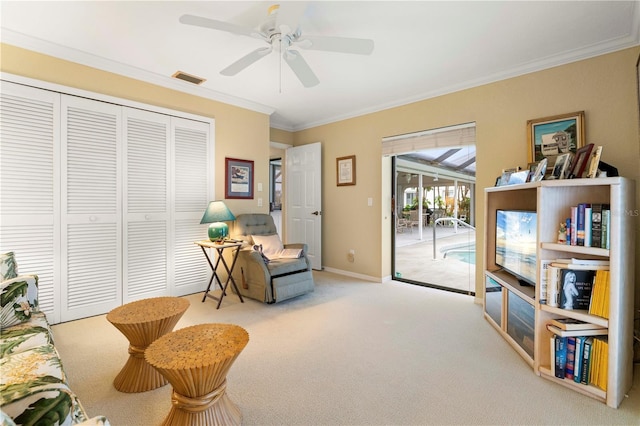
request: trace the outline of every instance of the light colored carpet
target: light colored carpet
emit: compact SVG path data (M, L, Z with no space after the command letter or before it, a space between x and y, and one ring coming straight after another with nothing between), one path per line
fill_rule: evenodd
M482 317L482 309L469 297L396 282L382 284L367 282L326 272L314 272L317 287L314 293L274 305L265 305L249 299L242 305L234 294L226 297L220 310L216 310L213 299L201 304L202 293L188 296L191 305L175 329L206 322L234 323L243 327L250 333L250 341L228 373L228 395L242 409L244 425L318 425L535 424L598 425L609 424L640 425L640 388L637 367L633 390L617 410L539 377L532 370ZM106 415L113 425L159 425L169 410L171 386L137 394L120 393L113 388L112 382L127 358L127 340L106 319L104 315L53 326L54 337L72 386L90 415Z

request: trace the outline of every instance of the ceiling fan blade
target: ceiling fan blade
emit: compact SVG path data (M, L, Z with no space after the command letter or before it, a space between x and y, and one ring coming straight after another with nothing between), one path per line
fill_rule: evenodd
M300 42L296 45L304 49L313 50L330 51L335 52L356 54L367 55L371 54L374 48L374 44L373 40L367 39L341 37L319 36L313 36L303 35L296 41Z
M296 75L303 85L305 87L312 87L319 84L319 80L299 52L294 50L286 50L283 54L284 59Z
M256 30L251 28L244 27L230 23L193 15L186 14L179 17L179 21L184 24L202 27L212 29L228 32L234 34L247 36L256 38L265 39L265 37Z
M251 65L263 57L267 55L272 52L272 47L264 47L255 50L244 56L239 59L221 71L220 70L220 74L228 76L232 76L238 73Z

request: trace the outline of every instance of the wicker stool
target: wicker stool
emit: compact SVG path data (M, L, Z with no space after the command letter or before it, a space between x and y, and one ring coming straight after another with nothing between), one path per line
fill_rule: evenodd
M114 380L114 387L121 392L142 392L158 388L167 384L167 380L156 370L148 364L144 358L144 353L149 344L172 330L190 304L188 300L176 297L160 297L139 300L116 308L109 312L106 317L116 328L122 332L129 341L129 359Z
M146 361L164 375L173 386L172 406L162 425L241 425L242 415L239 409L230 399L226 393L226 375L231 366L248 342L249 336L246 330L236 325L228 324L201 324L174 331L158 339L149 346L145 353Z

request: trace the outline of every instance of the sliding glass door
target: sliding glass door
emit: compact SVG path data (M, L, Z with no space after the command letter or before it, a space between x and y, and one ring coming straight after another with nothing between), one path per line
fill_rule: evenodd
M392 232L392 273L395 280L467 294L475 294L475 186L475 145L437 147L408 152L393 156L393 180L394 220Z

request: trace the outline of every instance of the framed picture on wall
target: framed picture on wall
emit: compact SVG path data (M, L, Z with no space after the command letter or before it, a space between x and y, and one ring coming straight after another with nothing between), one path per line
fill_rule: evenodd
M225 198L230 199L253 199L254 162L250 160L243 160L231 158L225 158Z
M356 185L356 158L354 154L350 156L336 158L337 185L337 186L341 186Z
M585 145L585 128L584 111L577 112L530 120L527 122L527 126L529 150L529 162L537 162L547 157L549 165L555 164L557 156L568 153L576 154L577 150Z

